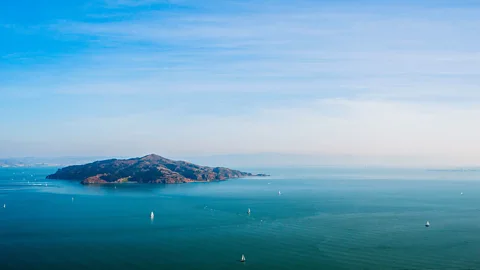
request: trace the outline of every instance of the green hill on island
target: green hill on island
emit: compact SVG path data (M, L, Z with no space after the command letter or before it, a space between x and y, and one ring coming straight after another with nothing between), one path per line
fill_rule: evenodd
M183 161L175 161L153 154L138 158L126 159L113 159L98 161L83 165L75 165L59 169L56 173L47 176L47 179L80 180L82 184L124 183L125 182L148 183L159 183L166 184L196 182L202 182L221 181L234 178L239 178L255 176L268 176L264 174L254 174L221 167L214 167L202 166Z

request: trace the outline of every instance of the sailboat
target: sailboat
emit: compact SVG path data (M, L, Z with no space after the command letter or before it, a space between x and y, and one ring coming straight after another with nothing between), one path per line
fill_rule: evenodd
M429 227L430 225L429 221L427 221L425 225L425 227Z
M152 211L150 215L150 218L153 219L154 217L154 212Z
M6 204L5 205L4 203L3 208L6 208Z
M242 256L240 262L245 262L246 260L244 255L242 253Z
M249 216L251 213L251 211L249 207L247 212Z
M278 191L278 195L281 195L281 191Z

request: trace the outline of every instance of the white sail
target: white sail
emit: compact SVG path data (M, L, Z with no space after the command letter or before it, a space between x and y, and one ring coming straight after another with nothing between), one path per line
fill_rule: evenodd
M430 226L430 224L428 220L425 225L425 226L429 227L427 226Z
M151 219L155 218L154 217L154 212L152 211L150 215Z
M242 253L242 256L241 261L244 262L245 261L245 257Z
M249 215L251 212L250 208L249 207L247 212L248 212Z
M5 205L4 203L3 208L6 208L6 204Z

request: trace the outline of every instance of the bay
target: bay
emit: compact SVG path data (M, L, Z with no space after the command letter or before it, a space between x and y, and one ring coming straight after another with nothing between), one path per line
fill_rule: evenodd
M144 185L132 184L93 186L84 186L74 181L46 180L45 176L54 172L55 168L0 168L0 206L7 206L0 209L0 269L97 269L102 268L131 269L480 269L480 229L480 172L444 172L415 169L319 168L253 168L244 170L272 174L269 178L238 179L214 183L196 183L173 185ZM247 258L245 263L239 263L242 253ZM428 219L432 225L429 229L423 226ZM156 217L151 221L149 213L153 211ZM248 207L253 211L247 215Z

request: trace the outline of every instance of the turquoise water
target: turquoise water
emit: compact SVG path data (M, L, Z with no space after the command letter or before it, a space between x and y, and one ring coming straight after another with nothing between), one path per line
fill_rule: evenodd
M103 267L114 269L480 269L480 172L431 172L418 170L316 169L261 169L252 171L273 174L271 178L234 180L216 183L197 183L165 186L151 185L83 186L75 182L44 179L53 169L0 169L0 269L99 269ZM243 253L246 257L247 263L237 262ZM428 219L432 226L428 229L423 226ZM150 219L150 211L155 211L155 219ZM249 217L246 212L249 207L253 211Z

